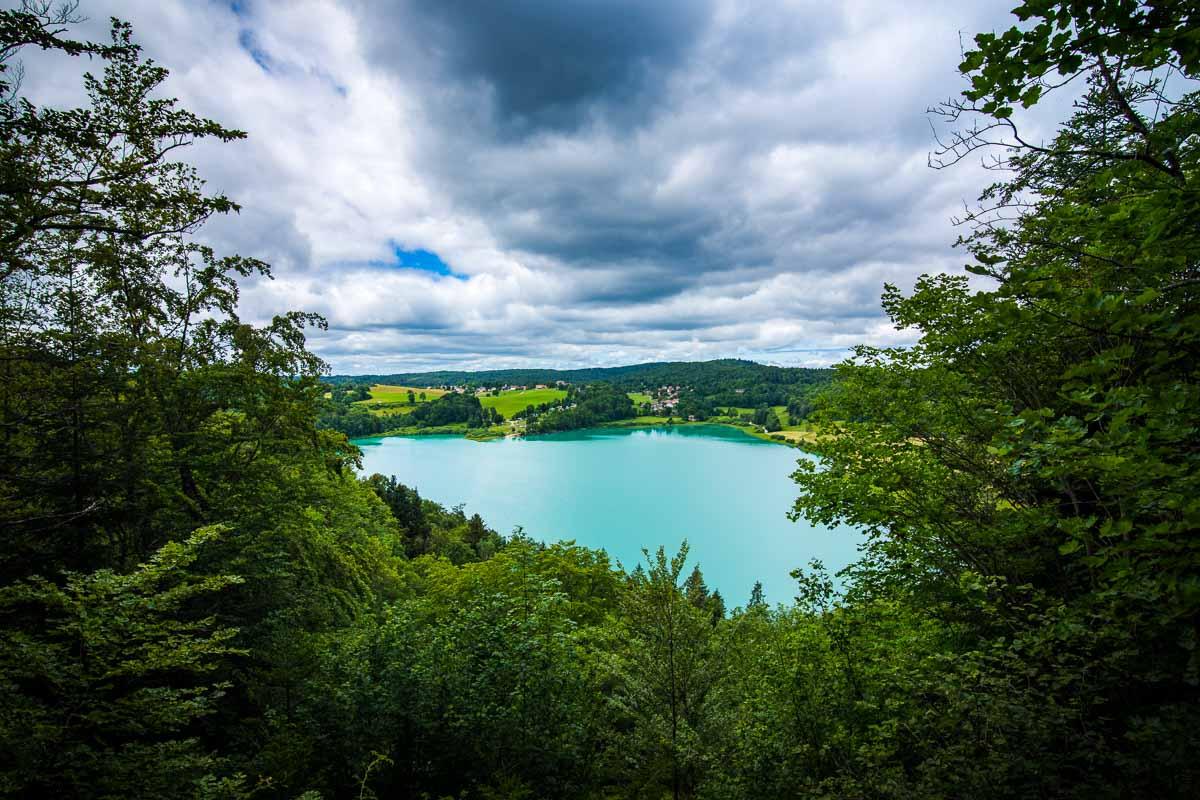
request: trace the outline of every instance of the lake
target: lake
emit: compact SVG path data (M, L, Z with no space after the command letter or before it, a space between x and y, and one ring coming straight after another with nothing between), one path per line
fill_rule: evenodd
M861 535L849 529L830 530L786 518L799 490L790 478L798 459L816 460L802 451L763 441L729 426L705 425L642 429L595 429L528 438L477 442L454 436L398 437L355 440L363 451L364 473L392 475L424 496L449 507L463 503L467 514L479 513L489 526L505 534L519 525L530 535L544 541L572 539L587 547L602 548L629 569L643 560L641 549L665 545L670 555L686 537L693 562L699 562L710 589L720 589L729 607L745 604L755 580L762 580L768 603L791 602L795 593L791 570L819 557L832 572L854 560Z

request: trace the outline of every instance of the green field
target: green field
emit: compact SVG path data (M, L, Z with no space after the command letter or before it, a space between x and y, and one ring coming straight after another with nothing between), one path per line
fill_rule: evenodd
M370 389L371 401L398 401L407 402L407 393L411 391L418 396L424 391L427 400L431 400L446 394L445 390L438 389L387 385L378 384Z
M652 396L644 393L631 392L627 393L630 398L637 406L645 403L652 402Z
M421 401L414 404L408 403L407 394L410 389L419 397L421 391L425 392L427 401L447 394L446 390L390 385L376 385L371 388L371 399L357 402L375 414L405 414L411 412ZM537 405L566 397L566 391L559 389L528 389L502 392L499 396L479 396L480 402L485 407L495 407L506 419L529 405Z
M559 389L529 389L527 390L515 390L503 392L498 396L483 396L479 398L483 407L493 407L508 420L515 413L523 410L530 405L537 405L560 399L566 396L567 391Z
M413 405L408 402L407 394L411 390L418 398L423 391L426 395L426 402L446 394L445 390L438 389L378 384L370 388L370 399L356 402L376 414L402 414L410 412L422 401L418 400Z
M790 423L789 415L786 406L779 405L769 407L774 411L782 426L788 427ZM717 411L722 411L731 416L735 416L745 414L753 414L755 409L747 407L730 407L718 407Z
M747 407L725 406L717 407L716 411L721 411L730 416L736 416L742 414L752 414L755 409Z

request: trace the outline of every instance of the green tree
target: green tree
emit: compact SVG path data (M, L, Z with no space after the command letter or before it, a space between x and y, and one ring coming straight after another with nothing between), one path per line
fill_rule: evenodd
M908 772L919 793L984 797L1035 793L1050 797L1189 796L1200 781L1188 754L1199 745L1194 622L1200 612L1198 469L1191 443L1200 405L1197 363L1200 209L1196 187L1200 103L1189 82L1197 77L1194 11L1185 3L1025 3L1016 10L1027 27L979 37L961 65L972 85L947 112L957 122L981 116L948 139L943 164L996 142L1007 145L996 161L1011 177L986 189L962 241L975 259L969 270L994 280L989 290L975 291L960 277L924 277L909 297L888 286L883 305L897 326L919 330L921 341L912 349L861 349L843 366L822 413L839 435L828 443L825 472L801 464L799 512L824 523L842 519L865 528L871 540L851 596L862 602L897 602L942 621L947 631L944 672L924 671L905 678L912 696L926 697L932 714L890 741L936 769ZM1050 142L1034 146L1021 137L1013 111L1068 81L1083 89L1075 111Z
M88 574L68 573L60 586L38 576L0 588L0 693L4 710L0 717L0 738L6 754L0 773L0 793L15 796L129 797L194 797L200 782L223 765L197 737L197 720L213 713L228 685L214 676L223 658L241 652L232 644L236 631L219 625L213 616L198 616L190 610L197 598L224 592L242 579L225 575L197 576L187 573L206 544L221 535L218 527L199 529L185 541L165 545L145 563L126 575L104 569Z
M120 795L101 773L126 769L125 754L141 753L145 787L179 776L161 795L190 791L194 776L214 772L203 791L216 791L238 770L303 788L302 760L288 757L313 743L291 724L303 677L326 634L352 623L398 592L399 536L385 506L349 472L358 455L341 434L315 430L324 365L305 348L304 328L316 318L290 313L257 328L237 317L238 278L267 272L260 261L216 254L192 238L208 217L237 209L230 199L208 194L194 170L179 158L182 149L205 137L225 142L242 136L157 96L167 71L143 59L127 25L114 21L111 45L80 44L63 37L70 15L45 15L46 4L28 4L21 10L0 12L1 235L5 241L0 279L0 424L6 457L0 465L0 583L12 590L2 633L46 657L23 676L9 663L16 693L41 701L44 726L28 735L30 742L57 742L78 764L53 763L37 780L65 792L92 769L96 792ZM83 78L89 105L67 110L37 107L21 95L16 57L28 45L97 58L104 72ZM163 581L179 587L209 585L210 576L239 575L246 581L213 594L175 589L144 601L164 614L161 630L180 634L141 646L137 637L155 632L136 599L113 599L100 590L146 579L142 565L216 524L229 530L192 559L162 557ZM107 676L116 654L71 650L48 603L75 604L69 615L128 633L131 661ZM210 631L237 630L224 650L202 644ZM193 679L202 662L222 691L207 691ZM133 721L134 697L147 719ZM161 698L162 716L155 718L152 697ZM9 718L9 736L26 729Z
M9 81L14 55L27 43L76 55L86 52L104 59L103 76L84 78L90 106L66 111L38 108L20 96L19 85L4 83L0 107L5 188L0 197L0 226L6 242L0 288L0 400L6 456L0 467L0 529L6 553L4 576L14 578L63 566L85 570L114 563L130 568L180 532L216 520L200 465L216 448L228 447L226 475L258 451L268 430L295 435L310 430L321 362L303 349L303 327L313 318L291 313L258 330L237 318L237 277L267 272L261 261L219 256L188 238L208 217L237 209L225 196L206 194L194 170L176 158L180 149L206 137L226 141L243 136L152 96L167 71L143 60L127 25L115 21L111 45L81 45L64 39L48 19L17 10L0 12L3 81Z
M704 608L708 602L710 595L698 563L684 582L683 589L685 596L689 603L698 608Z
M749 600L747 605L747 609L758 608L766 608L767 605L764 596L763 587L761 581L756 581L752 589Z
M340 776L331 785L350 786L358 764L371 752L385 753L392 761L371 774L371 787L379 793L462 795L536 790L557 797L580 797L595 785L595 759L601 732L589 651L591 638L584 633L583 626L614 610L617 583L607 560L588 550L568 545L543 546L524 537L518 537L491 560L458 566L428 555L413 562L423 589L419 595L390 605L379 618L369 618L340 638L338 652L329 652L315 672L304 718L333 749L312 754L321 771Z
M710 612L694 605L680 585L680 576L689 551L686 541L669 561L661 547L652 556L646 551L647 569L635 569L621 598L621 613L610 644L615 651L612 666L615 687L609 697L620 728L628 726L629 732L621 736L615 747L624 769L632 770L625 778L634 790L643 794L666 790L675 798L694 797L711 763L712 743L719 730L719 715L709 696L722 675L722 661ZM700 591L703 578L692 589Z
M473 514L468 523L468 531L467 540L470 544L475 545L486 536L487 530L482 519L478 514Z

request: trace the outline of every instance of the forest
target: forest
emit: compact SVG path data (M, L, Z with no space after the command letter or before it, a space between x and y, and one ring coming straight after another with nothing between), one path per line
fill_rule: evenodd
M529 431L535 433L545 433L586 428L607 422L633 418L635 414L634 404L626 392L608 383L595 383L579 387L570 386L566 397L557 402L556 406L536 415L529 424Z
M995 179L963 222L961 248L972 275L927 275L909 292L885 286L882 305L895 325L918 335L914 347L860 347L810 403L831 432L819 467L797 467L796 517L853 524L868 535L859 562L833 577L818 564L797 565L795 597L719 598L687 558L647 542L644 563L623 565L569 541L542 543L435 504L388 476L357 476L360 454L342 433L318 427L328 370L305 341L321 318L295 310L257 326L239 316L239 283L271 266L200 243L206 221L239 210L181 158L194 143L220 144L247 136L161 96L168 69L145 58L128 23L113 20L110 41L77 40L71 10L35 2L0 12L0 503L0 796L77 798L1064 798L1193 798L1200 789L1200 374L1200 190L1200 41L1194 3L1026 0L1011 30L976 35L963 54L964 93L939 108L951 129L931 158L939 168L989 153ZM44 49L79 63L88 102L79 108L40 107L23 94L24 54ZM1036 145L1021 137L1017 112L1074 91L1055 130ZM703 367L653 365L651 384Z
M751 408L746 420L775 431L780 424L767 407L774 405L786 407L793 422L805 421L814 410L817 397L831 382L832 370L771 367L748 361L727 360L680 364L652 364L592 370L562 371L550 370L447 372L407 375L327 378L318 420L319 427L340 432L351 438L465 422L471 427L504 422L484 409L467 414L462 400L442 398L437 412L430 408L405 420L384 414L373 414L359 403L378 382L411 381L414 386L437 386L494 387L512 381L562 380L573 396L518 409L512 419L537 419L527 430L532 434L577 429L654 413L649 407L629 406L627 392L658 391L667 386L674 387L676 403L669 415L677 419L703 421L716 417L736 418L727 408ZM585 380L581 375L602 374L603 380ZM447 421L427 423L429 413ZM585 397L588 402L575 409L568 409Z
M334 385L383 383L417 386L463 385L474 386L554 384L557 380L576 385L607 383L628 392L655 388L669 385L686 387L712 405L786 405L791 398L804 396L829 383L834 370L773 366L740 359L721 359L701 362L668 362L573 370L529 369L468 371L446 371L384 375L332 376L327 380Z
M461 424L467 429L483 428L504 423L504 418L494 408L484 407L474 394L450 392L415 406L407 414L374 414L368 409L356 403L367 397L367 387L362 384L323 384L326 391L318 404L317 427L342 433L349 438L374 436L400 429L419 432L445 428Z

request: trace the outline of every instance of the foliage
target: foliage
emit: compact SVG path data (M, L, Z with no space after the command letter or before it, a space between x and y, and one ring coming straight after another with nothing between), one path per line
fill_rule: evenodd
M778 416L774 409L763 406L755 410L751 419L754 424L762 426L767 432L773 432L781 430L782 426Z
M883 304L897 325L919 329L921 342L911 350L859 348L830 391L826 413L845 421L824 448L828 470L797 473L804 494L796 509L817 521L847 520L871 531L870 557L858 573L857 591L866 603L898 602L897 611L940 619L953 637L932 656L950 667L908 676L910 696L925 697L936 718L899 717L887 745L911 753L901 786L916 794L1076 797L1189 796L1200 779L1185 753L1196 751L1200 718L1194 624L1200 616L1198 467L1194 445L1200 406L1197 365L1200 208L1197 204L1198 97L1185 91L1196 77L1194 25L1184 4L1086 4L1025 3L1016 14L1043 20L1029 30L981 36L962 64L973 83L955 112L983 112L993 123L959 133L960 154L987 145L992 131L1009 130L1011 147L994 163L1011 176L986 190L964 242L977 262L968 269L996 281L991 291L972 291L963 277L925 277L907 298L889 286ZM1034 104L1051 68L1085 86L1074 114L1047 146L1025 146L1010 118L1012 103ZM1164 93L1164 74L1185 78L1172 97ZM906 763L887 757L875 769Z
M457 423L466 423L468 428L481 427L497 423L503 420L493 408L484 408L479 399L472 394L452 392L420 405L407 415L407 422L422 427L434 427Z
M609 667L613 687L608 696L619 733L610 768L622 775L636 795L649 796L669 791L674 798L695 796L708 771L713 770L711 740L719 734L722 720L709 697L721 678L724 665L715 630L716 623L698 568L681 588L680 575L688 553L686 541L676 555L668 559L661 546L653 556L646 552L647 568L634 570L622 598L621 614L611 630Z
M191 237L209 216L237 209L226 197L206 194L199 176L176 156L202 137L226 141L242 136L156 96L167 71L143 59L127 25L115 21L110 45L81 44L62 38L72 11L36 3L0 13L2 165L0 232L5 238L0 286L0 429L6 452L0 471L0 588L4 594L5 692L12 704L4 728L16 765L4 767L14 793L31 786L74 796L214 796L239 792L239 772L284 776L276 766L293 683L313 656L321 634L355 620L400 590L396 525L376 495L348 474L357 454L342 436L315 430L322 363L304 348L303 328L317 319L293 312L257 329L237 318L238 278L267 272L266 264L217 254ZM84 77L89 106L65 111L37 107L20 95L18 52L28 44L99 59L103 74ZM201 530L228 531L197 552L179 550Z
M342 785L351 780L350 767L374 750L390 758L371 775L370 785L380 796L429 792L437 796L455 796L476 788L481 794L535 787L538 794L560 797L583 796L595 780L591 754L601 742L590 672L580 662L588 643L581 627L597 622L613 606L618 584L606 558L569 544L543 546L519 536L490 560L458 566L428 555L414 562L422 589L416 598L392 605L385 614L335 643L314 679L305 719L327 736L331 749L316 756L319 764Z
M578 386L594 383L608 383L627 392L639 392L664 386L687 386L699 397L705 398L709 405L775 405L787 403L789 398L802 396L829 382L832 370L778 367L738 359L723 359L704 362L665 362L606 368L592 368L572 370L527 369L468 372L448 371L381 376L333 376L330 381L351 383L364 380L419 386L467 385L476 386L553 384L558 381Z
M60 586L39 576L0 588L0 689L3 711L0 715L0 738L6 754L0 777L0 792L6 795L38 796L165 797L188 791L217 766L217 760L197 738L196 720L213 712L228 686L213 677L220 660L240 652L232 645L236 630L220 626L214 617L188 613L197 600L241 582L233 576L189 574L202 546L222 533L219 527L199 529L184 541L165 544L150 560L126 575L105 568L89 574L68 573Z
M321 428L340 432L350 438L363 438L385 433L396 428L399 421L392 414L375 414L363 406L352 402L329 401L322 404L318 424Z
M397 482L396 478L374 474L366 481L389 509L400 526L406 553L411 557L432 553L443 556L457 564L489 558L504 546L504 539L495 531L487 527L478 513L468 519L460 507L449 511L434 502L422 499L417 491Z
M557 406L538 416L529 426L529 431L535 433L545 433L590 427L600 423L633 418L636 414L631 400L625 392L607 383L597 383L581 387L571 387L565 397L558 402Z

